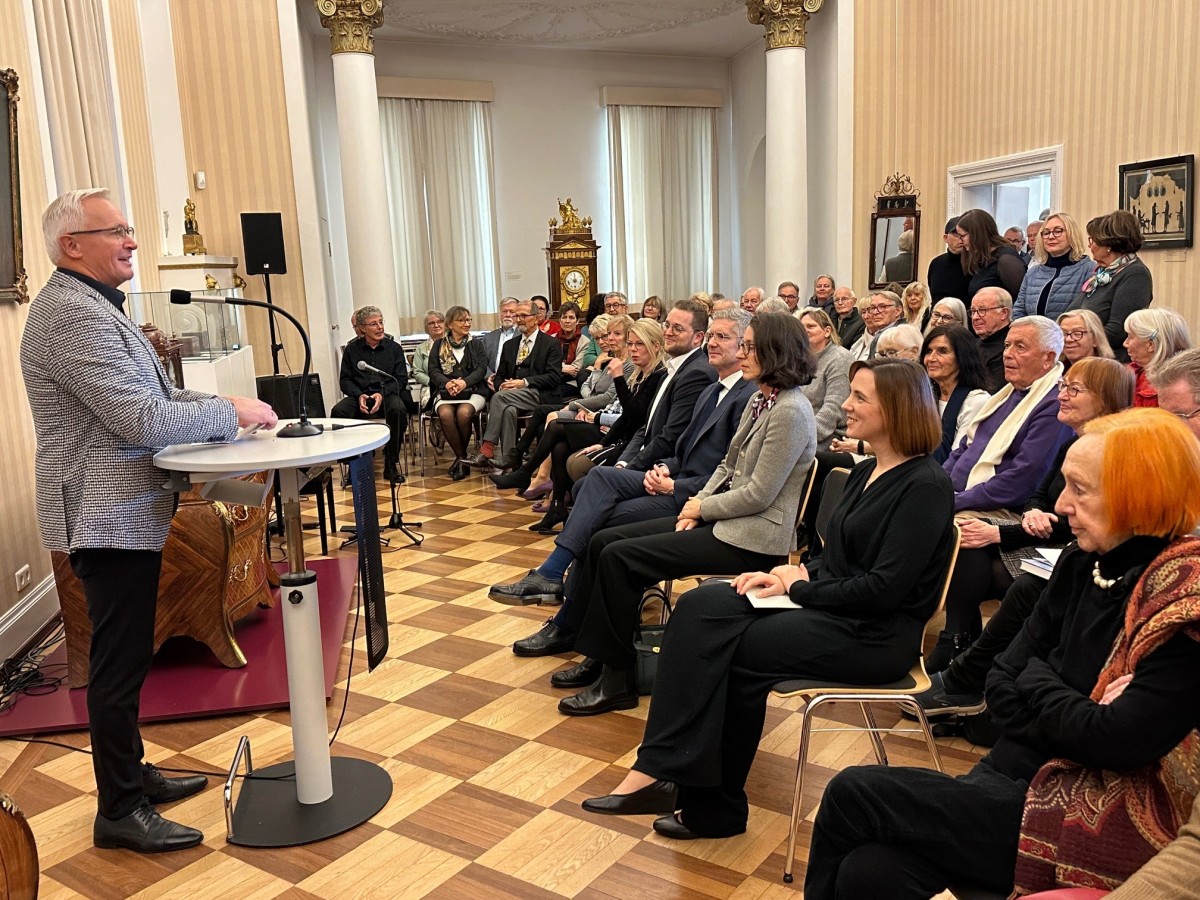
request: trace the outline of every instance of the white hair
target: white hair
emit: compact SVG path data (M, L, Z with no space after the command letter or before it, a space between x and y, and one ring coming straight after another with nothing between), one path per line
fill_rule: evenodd
M1063 346L1063 335L1062 330L1058 324L1047 317L1038 315L1021 317L1012 323L1011 330L1028 327L1034 329L1037 334L1038 346L1045 351L1052 351L1056 357L1062 354Z
M777 313L781 313L785 315L790 315L792 311L785 301L776 295L760 302L756 309L756 314Z
M1152 307L1133 311L1125 320L1124 325L1126 332L1148 342L1154 342L1154 351L1146 369L1154 369L1178 353L1191 347L1190 333L1185 319L1175 310L1163 307Z
M60 242L61 237L71 232L83 230L86 220L86 212L83 207L83 201L95 197L109 199L110 191L106 188L89 188L70 191L59 196L46 209L42 218L43 239L48 256L55 265L59 264L65 255Z
M766 297L764 289L758 286L750 286L742 294L743 298L747 292L748 293L752 291L756 293L757 298L757 302L761 303Z
M894 325L881 333L876 348L877 353L885 349L892 349L899 350L907 348L919 351L923 340L921 332L916 326L904 323Z

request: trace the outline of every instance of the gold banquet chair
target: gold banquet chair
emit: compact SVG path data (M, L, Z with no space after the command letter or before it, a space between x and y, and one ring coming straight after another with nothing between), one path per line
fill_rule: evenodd
M870 736L877 761L881 765L888 765L888 760L880 733L905 733L922 734L935 768L940 772L944 771L939 751L924 710L914 696L929 689L931 684L924 665L923 651L908 675L892 683L872 686L854 685L814 680L789 680L776 685L771 694L784 699L799 697L808 701L799 714L802 718L797 769L783 879L786 883L791 883L804 778L810 747L810 739L813 732L866 731ZM850 727L812 728L815 712L825 704L859 703L866 723L866 728ZM869 703L891 703L917 716L919 728L879 728ZM936 609L926 623L922 639L929 634L943 609L956 562L961 540L960 528L955 524L953 528L953 546L946 568ZM823 495L822 513L826 505Z

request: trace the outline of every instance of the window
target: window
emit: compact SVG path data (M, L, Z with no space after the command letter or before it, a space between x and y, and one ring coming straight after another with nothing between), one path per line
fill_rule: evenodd
M699 290L710 291L717 284L716 219L716 109L708 108L609 105L608 109L615 287L635 299L653 294L682 297Z
M948 171L948 216L958 215L972 208L983 209L992 214L1001 232L1012 226L1023 228L1030 222L1040 218L1048 210L1060 210L1062 146L1054 147L952 167Z
M463 303L476 312L494 311L499 290L498 252L495 226L490 108L485 102L440 101L380 98L379 107L400 316L423 317L425 310Z

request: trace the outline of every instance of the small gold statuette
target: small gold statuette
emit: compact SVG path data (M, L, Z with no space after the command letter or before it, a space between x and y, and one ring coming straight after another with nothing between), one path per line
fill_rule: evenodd
M234 271L233 276L233 284L235 289L243 289L247 287L247 283L243 277L238 273Z
M560 230L565 231L577 231L582 230L583 224L576 210L573 206L571 198L567 198L565 202L560 198L558 201L560 218L562 222Z
M205 275L206 289L211 291L219 289L219 284L216 278L210 274L206 273Z
M198 229L195 204L190 197L185 201L184 212L184 224L183 249L185 255L204 255L208 253L204 243L203 238Z

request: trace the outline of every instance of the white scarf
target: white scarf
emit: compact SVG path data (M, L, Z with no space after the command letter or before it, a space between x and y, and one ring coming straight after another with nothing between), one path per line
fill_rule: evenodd
M968 476L965 488L969 489L993 477L995 470L1028 417L1045 397L1056 387L1064 372L1063 364L1059 362L1031 385L1025 397L1021 399L993 435ZM1007 401L1015 390L1011 384L1007 384L984 404L968 428L968 441L972 442L980 423L990 416Z

